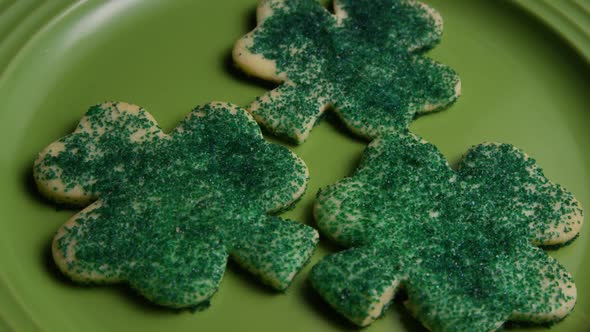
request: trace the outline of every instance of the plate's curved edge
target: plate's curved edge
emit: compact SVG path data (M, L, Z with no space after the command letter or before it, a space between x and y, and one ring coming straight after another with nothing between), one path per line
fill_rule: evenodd
M558 33L581 54L586 61L590 63L590 2L583 0L563 0L559 1L545 0L511 0L525 10L537 17L552 29Z
M17 0L4 2L0 6L0 83L5 72L7 72L18 55L44 31L47 30L81 5L87 2L87 0L58 0L54 1L34 0ZM13 331L25 330L30 331L44 331L41 325L34 319L9 282L4 273L0 269L0 309L0 330Z
M32 331L44 331L41 327L32 317L18 299L11 286L7 284L6 279L1 273L0 276L0 306L2 310L0 313L0 330L11 331L17 331L21 330Z
M13 60L18 57L21 50L41 32L75 8L88 0L57 0L53 1L35 0L19 0L11 2L9 1L0 6L0 80L5 71L9 68Z

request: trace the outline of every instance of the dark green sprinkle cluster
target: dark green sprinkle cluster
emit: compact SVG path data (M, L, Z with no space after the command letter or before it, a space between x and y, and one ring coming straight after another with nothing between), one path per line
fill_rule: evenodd
M176 307L196 306L207 302L216 289L223 275L228 255L276 289L282 290L287 287L295 274L307 261L317 241L317 232L310 227L266 214L290 205L301 193L307 182L307 167L286 148L268 143L264 140L256 123L246 111L226 104L210 104L197 108L169 135L165 135L145 110L120 103L108 103L90 108L75 132L50 145L35 165L35 178L40 187L59 180L54 193L56 199L80 187L86 196L98 201L77 215L57 233L54 256L65 262L64 272L79 281L126 281L155 303Z
M364 325L379 317L393 298L396 288L401 285L408 293L411 309L422 322L433 330L448 331L491 331L499 328L506 320L549 321L564 317L573 307L575 300L575 286L569 273L542 250L533 246L566 242L577 234L582 222L582 210L570 192L548 180L533 160L509 144L484 144L473 147L465 156L456 171L451 169L445 159L435 147L410 134L393 134L379 138L369 145L359 168L353 177L345 179L319 193L315 211L318 224L322 232L342 245L352 248L325 258L312 269L311 281L320 294L339 311L357 324Z
M324 105L331 105L346 125L359 135L372 138L387 131L405 129L417 113L439 109L455 101L459 93L459 78L453 70L423 56L424 52L439 42L442 32L442 23L433 9L414 1L390 0L335 0L336 15L331 14L315 0L262 0L261 6L271 8L272 13L254 32L251 45L248 51L275 62L278 76L286 78L287 82L269 94L256 100L257 108L253 113L260 122L278 135L286 136L298 142L303 141L319 117Z

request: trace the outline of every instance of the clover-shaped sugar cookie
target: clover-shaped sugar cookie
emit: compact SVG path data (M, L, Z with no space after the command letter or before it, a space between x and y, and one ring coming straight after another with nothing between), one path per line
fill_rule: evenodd
M322 113L328 108L332 108L351 131L365 137L373 138L385 132L405 129L416 115L441 109L455 101L460 93L460 79L453 70L424 56L424 52L439 42L442 34L442 18L435 10L414 0L334 0L334 15L314 0L260 0L257 14L258 27L236 42L233 53L234 62L249 74L280 83L278 87L255 101L249 108L256 120L273 133L302 144Z
M140 107L124 103L106 103L89 109L74 132L48 146L39 156L34 167L34 175L40 191L57 201L83 206L90 205L66 222L58 231L53 242L53 256L60 270L77 282L126 282L150 300L158 304L172 307L189 307L206 304L217 288L224 273L228 256L275 289L284 290L311 255L318 238L316 230L300 223L284 220L269 214L285 208L303 194L309 174L303 161L285 148L265 142L255 121L245 110L223 103L214 103L196 108L170 135L164 134L150 114Z
M582 223L582 210L572 194L548 180L532 158L508 144L484 144L473 147L464 157L456 171L451 169L445 159L435 147L411 134L385 135L373 141L367 149L360 167L353 176L323 190L318 195L315 213L320 232L349 249L326 257L312 269L310 276L314 288L339 312L358 325L367 325L384 313L400 286L407 291L409 308L424 325L435 331L489 331L499 329L506 320L538 322L551 322L563 318L573 309L576 299L576 289L571 275L558 263L535 245L553 245L567 242L577 236Z

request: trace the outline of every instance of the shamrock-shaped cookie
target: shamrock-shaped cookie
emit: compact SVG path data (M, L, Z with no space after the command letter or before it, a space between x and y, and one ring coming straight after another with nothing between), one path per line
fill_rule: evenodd
M583 220L581 207L570 192L548 180L532 158L510 145L491 143L474 146L464 157L455 172L435 147L411 134L385 135L373 141L367 149L360 167L353 176L323 190L318 195L315 213L318 225L323 234L349 249L326 257L312 269L310 277L314 287L335 309L355 323L364 326L381 316L401 286L407 291L409 308L424 325L435 331L491 331L500 328L505 321L554 322L564 317L573 309L576 299L576 289L572 277L558 262L535 245L564 244L578 234Z
M292 204L304 191L308 175L305 163L286 148L266 142L253 118L245 110L223 103L213 103L197 108L168 135L163 132L149 113L137 106L124 103L104 103L90 108L73 133L49 145L39 156L34 167L34 175L40 191L54 200L87 207L64 224L58 231L53 242L53 256L60 270L77 282L126 282L150 300L158 304L172 307L189 307L206 304L217 288L224 273L228 256L275 289L284 290L310 256L318 240L317 232L308 226L269 215Z
M276 88L258 99L248 108L256 120L270 131L299 143L305 140L322 113L328 108L332 108L351 131L365 137L373 138L385 132L405 129L416 115L442 109L456 100L461 90L460 79L453 70L424 56L424 52L439 42L442 34L442 18L435 10L422 3L412 0L333 0L334 15L314 0L260 0L257 15L258 27L236 42L233 53L234 60L246 73L281 84Z

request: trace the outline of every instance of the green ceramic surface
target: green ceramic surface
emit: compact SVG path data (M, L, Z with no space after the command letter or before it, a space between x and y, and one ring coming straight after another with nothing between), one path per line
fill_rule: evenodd
M56 270L48 249L54 231L75 212L52 205L38 195L31 178L31 165L38 151L51 142L71 131L88 106L107 100L119 100L139 104L151 112L166 130L170 130L196 105L217 99L245 105L270 87L242 77L232 66L229 54L234 41L252 28L256 0L175 0L171 1L149 0L83 1L0 0L0 331L272 331L339 331L355 329L320 299L305 280L310 265L337 248L323 240L311 263L285 294L278 294L261 285L234 265L230 267L209 309L195 313L169 310L150 305L124 287L83 287L69 282ZM563 0L557 14L531 0L518 0L519 5L506 1L470 0L426 0L443 14L445 25L443 43L430 52L430 56L455 69L462 77L464 95L446 112L425 116L414 122L412 129L437 146L454 163L469 146L488 140L515 144L537 159L549 178L566 186L590 210L590 113L588 109L590 82L587 38L590 2L586 0ZM352 172L366 143L349 135L332 117L326 116L303 146L290 147L308 163L312 177L306 196L284 216L313 225L311 205L318 188L335 182ZM590 331L590 231L585 229L575 243L552 253L575 277L579 294L578 304L571 316L550 331ZM420 325L398 303L364 332L421 330ZM527 331L548 331L543 328L534 328Z

